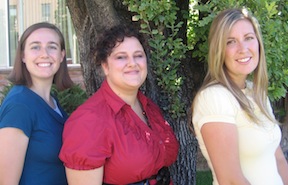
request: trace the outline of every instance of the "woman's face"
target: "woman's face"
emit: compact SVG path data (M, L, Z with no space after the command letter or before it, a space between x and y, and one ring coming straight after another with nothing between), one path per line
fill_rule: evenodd
M259 62L259 43L252 25L250 21L243 19L245 20L240 20L235 23L228 35L227 39L225 57L225 63L228 72L234 82L241 88L245 88L245 82L247 75L254 71L257 66Z
M125 37L122 43L117 43L113 49L111 54L107 58L107 62L102 64L102 67L106 77L108 83L113 90L118 92L123 91L137 90L142 85L146 78L147 74L147 62L146 55L142 46L138 39L134 37Z
M65 55L65 51L61 49L60 39L58 35L54 30L47 28L40 28L31 33L31 34L26 40L22 60L26 65L27 69L31 76L32 81L34 82L37 80L53 80L55 74L58 70L63 59Z

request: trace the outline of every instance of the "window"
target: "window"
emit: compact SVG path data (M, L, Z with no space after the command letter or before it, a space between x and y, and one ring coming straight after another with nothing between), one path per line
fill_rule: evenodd
M41 5L42 7L42 21L48 21L49 23L50 19L50 3L45 3Z
M4 0L4 3L0 3L0 28L1 32L0 37L0 68L7 67L5 66L9 65L9 51L7 46L8 42L8 20L7 1L5 2Z
M9 61L9 65L12 66L14 65L14 61L16 50L15 48L17 47L18 39L19 38L17 26L17 6L15 5L10 5L9 8L9 43L10 59L13 59Z
M46 21L55 24L62 32L65 38L66 52L66 56L69 63L75 64L79 63L79 56L78 45L76 36L74 28L71 20L68 8L66 6L66 0L5 0L5 2L0 4L0 28L1 32L0 37L0 58L1 56L0 64L0 68L7 68L13 66L13 62L15 57L15 53L17 46L19 37L20 37L25 29L34 23Z

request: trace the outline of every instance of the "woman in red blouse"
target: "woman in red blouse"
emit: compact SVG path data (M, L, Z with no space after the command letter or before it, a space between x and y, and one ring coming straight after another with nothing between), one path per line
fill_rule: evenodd
M70 185L78 185L115 184L119 185L128 184L141 185L148 184L171 184L168 168L175 161L177 157L179 146L178 142L170 126L164 119L158 106L138 90L145 80L147 75L147 60L145 51L142 44L143 40L140 34L133 29L123 26L116 26L105 32L99 39L97 43L97 56L96 60L97 64L101 65L105 75L105 79L100 89L73 113L67 121L65 125L63 136L63 146L60 153L60 159L65 163L67 178Z

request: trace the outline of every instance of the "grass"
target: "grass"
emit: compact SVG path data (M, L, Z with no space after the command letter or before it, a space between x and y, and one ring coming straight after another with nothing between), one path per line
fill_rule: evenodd
M211 171L197 171L196 178L196 185L212 185L212 175Z

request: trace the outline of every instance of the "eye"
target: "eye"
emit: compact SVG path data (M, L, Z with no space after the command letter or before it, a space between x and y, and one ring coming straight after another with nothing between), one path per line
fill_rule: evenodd
M56 50L59 48L57 46L51 45L47 47L49 48L47 49L51 49Z
M127 57L123 55L119 55L115 58L120 60L122 59L125 59Z
M143 55L141 54L139 54L134 57L138 58L143 58Z
M256 38L252 36L251 36L249 36L244 39L248 40L252 40Z
M30 47L32 48L30 49L35 50L39 50L40 48L40 46L36 45Z
M236 43L236 41L234 40L228 40L227 43L227 45L230 45Z

